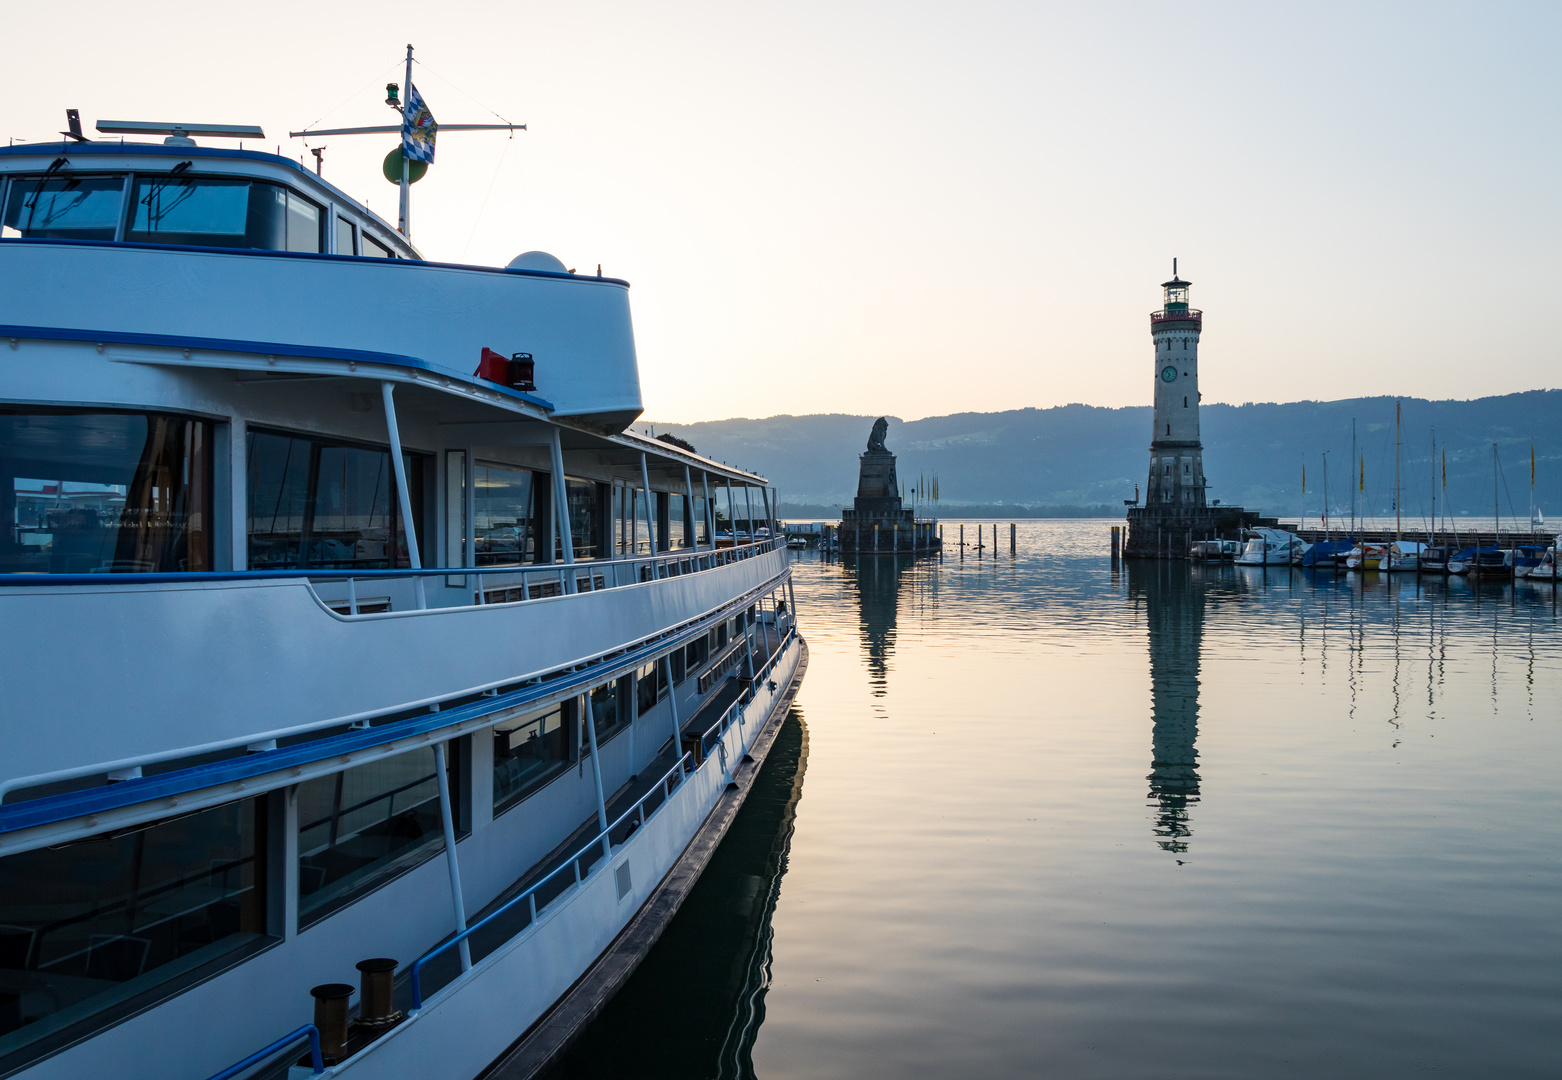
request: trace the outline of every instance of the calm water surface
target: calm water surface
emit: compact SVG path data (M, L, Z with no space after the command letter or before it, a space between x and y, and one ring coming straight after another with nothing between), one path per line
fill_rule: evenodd
M1136 562L1113 572L1106 556L1108 522L1021 523L1017 554L960 560L845 563L799 554L795 588L812 664L776 755L698 889L647 962L557 1071L563 1077L1317 1077L1552 1077L1562 1074L1562 641L1552 587Z

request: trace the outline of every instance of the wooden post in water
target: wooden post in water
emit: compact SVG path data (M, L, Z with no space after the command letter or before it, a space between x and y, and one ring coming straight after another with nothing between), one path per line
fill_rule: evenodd
M963 537L964 533L964 527L962 522L959 528L959 535L960 557L963 562L964 555L964 541Z
M1110 530L1110 547L1111 559L1114 564L1120 560L1120 541L1121 543L1120 526L1113 525Z
M1011 556L1016 554L1016 524L1011 522L1010 525L1010 550Z

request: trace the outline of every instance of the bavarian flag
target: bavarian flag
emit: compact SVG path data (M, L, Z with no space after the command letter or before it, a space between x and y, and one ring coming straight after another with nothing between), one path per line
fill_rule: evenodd
M406 159L430 163L434 162L435 140L438 126L426 104L415 87L409 83L407 97L403 114L403 154Z

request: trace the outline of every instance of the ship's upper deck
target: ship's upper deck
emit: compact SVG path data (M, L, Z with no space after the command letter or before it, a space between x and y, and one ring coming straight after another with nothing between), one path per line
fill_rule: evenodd
M204 341L228 352L309 357L375 354L469 383L483 350L531 353L537 364L538 396L555 416L575 417L600 430L623 430L642 410L626 281L542 270L432 263L367 207L296 163L272 154L240 149L102 141L0 147L0 270L12 284L0 298L0 335L44 336L168 345L181 350Z

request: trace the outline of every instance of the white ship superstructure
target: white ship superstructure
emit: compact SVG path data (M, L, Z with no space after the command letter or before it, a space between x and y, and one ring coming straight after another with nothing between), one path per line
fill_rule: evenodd
M642 409L626 282L575 274L536 252L507 269L426 262L395 229L323 179L273 154L196 145L178 134L169 143L87 142L0 148L0 624L6 627L0 687L0 1077L206 1078L253 1056L255 1068L305 1060L315 1018L357 1014L346 1045L327 1030L320 1065L342 1076L472 1078L503 1057L610 948L678 862L773 729L805 664L771 489L763 478L625 429ZM351 1000L362 964L395 980L395 1000Z

